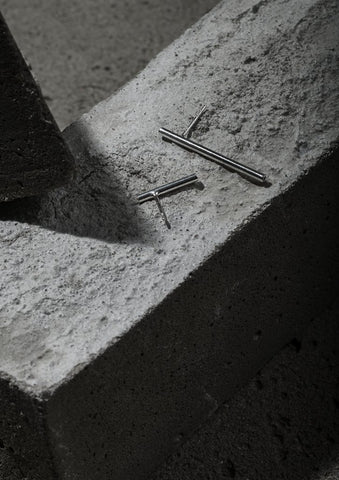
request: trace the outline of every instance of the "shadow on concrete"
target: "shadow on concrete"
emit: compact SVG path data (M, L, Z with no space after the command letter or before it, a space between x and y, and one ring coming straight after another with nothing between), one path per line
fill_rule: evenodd
M132 197L111 172L107 171L104 157L86 157L86 166L77 169L76 178L65 188L37 197L25 198L9 202L0 203L0 221L8 220L37 225L58 232L84 237L94 238L112 243L121 243L146 242L151 230L149 224L141 214L141 208L137 201L137 196ZM170 197L193 188L201 191L205 188L201 181L168 193L161 197Z
M108 242L115 243L145 241L148 230L147 221L141 217L141 212L135 199L128 194L127 186L122 185L117 174L112 166L112 160L109 165L106 158L99 156L94 157L85 153L77 163L75 177L67 187L36 197L26 198L0 204L0 220L8 220L38 225L44 228L77 236L94 238Z

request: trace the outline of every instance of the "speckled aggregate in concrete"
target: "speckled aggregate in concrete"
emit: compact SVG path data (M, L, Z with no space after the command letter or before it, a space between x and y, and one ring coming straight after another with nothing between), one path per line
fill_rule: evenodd
M1 287L6 302L2 311L0 362L4 376L30 395L33 410L43 409L40 428L48 436L53 465L61 478L110 478L145 477L181 440L180 432L191 431L275 352L298 327L301 311L307 315L329 287L336 263L325 255L332 255L336 188L330 178L338 163L333 159L305 177L301 177L327 152L337 137L338 104L337 99L336 23L338 14L336 2L315 1L224 2L162 53L130 84L71 126L64 134L79 165L76 178L70 189L43 198L35 213L19 202L1 226L5 267ZM273 184L263 189L201 158L162 142L156 130L162 125L181 131L202 102L211 107L194 134L195 139L265 172ZM191 189L163 199L173 229L167 231L154 204L136 205L135 197L140 191L195 171L206 189ZM254 339L262 331L260 349ZM311 299L303 295L310 286ZM321 277L321 286L313 285Z
M43 91L47 102L61 130L129 80L148 63L148 61L217 3L217 0L173 0L166 2L157 0L53 0L0 0L0 9L5 17L23 53L30 63Z
M338 304L333 306L312 322L302 341L294 340L281 352L245 387L230 401L220 407L204 425L148 480L200 480L238 479L285 480L295 479L334 480L339 479L339 456L338 452L339 432L338 397L339 354L337 330L339 310ZM13 452L0 443L0 480L25 480L25 476L20 469L20 465Z
M1 279L2 309L0 360L2 371L24 387L37 393L53 388L116 340L175 288L242 225L288 187L326 151L337 136L338 105L336 84L337 74L334 34L337 11L335 2L279 2L259 4L249 0L240 4L233 2L222 3L208 16L157 57L140 75L117 94L100 104L65 131L65 137L78 162L78 176L68 190L51 195L43 201L38 220L43 227L10 221L1 223L3 274ZM261 188L197 156L162 142L157 132L160 125L181 131L201 103L207 103L210 109L194 136L201 142L266 173L272 184L270 188ZM154 203L135 206L137 193L195 171L205 186L203 191L192 189L163 200L172 226L170 232L165 228Z

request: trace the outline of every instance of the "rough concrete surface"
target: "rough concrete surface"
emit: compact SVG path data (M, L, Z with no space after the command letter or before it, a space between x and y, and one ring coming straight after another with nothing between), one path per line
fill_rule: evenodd
M338 323L339 305L335 304L312 322L301 342L295 339L266 366L257 374L255 378L230 401L222 405L198 431L188 440L183 439L183 445L149 480L210 480L233 479L288 480L292 479L335 480L339 479L339 402L338 370L339 366ZM25 480L13 453L0 443L0 480Z
M0 170L0 202L40 194L53 188L62 186L69 181L73 170L73 159L49 110L3 18L0 13Z
M238 480L337 480L339 476L339 348L338 327L339 305L335 304L318 318L314 319L301 342L295 339L266 366L258 373L254 379L229 402L221 406L203 427L199 429L161 468L150 480L221 480L234 478Z
M4 271L0 290L6 301L2 309L0 363L4 380L1 391L6 406L17 395L16 384L26 402L21 411L30 422L23 423L18 405L3 428L4 442L20 454L27 475L51 479L55 469L60 478L120 479L145 478L181 440L263 365L291 336L300 333L312 314L322 309L331 298L338 269L337 246L337 156L326 155L336 139L338 122L336 37L337 2L317 1L246 2L225 1L160 55L140 75L117 94L99 105L64 133L77 162L78 173L70 189L43 198L35 211L19 202L1 211ZM264 189L203 159L162 142L156 132L160 125L182 131L201 102L211 107L194 134L198 141L267 173L272 185ZM173 227L167 232L153 203L136 207L135 194L195 170L206 189L184 191L163 201ZM45 465L38 463L20 436L12 434L16 424L26 433L37 432L30 445L39 445L39 437L48 439Z
M110 95L138 72L163 48L179 36L182 32L216 4L218 0L173 0L166 2L159 0L15 0L0 0L0 7L21 49L30 63L43 91L46 100L61 129L65 127L100 101Z

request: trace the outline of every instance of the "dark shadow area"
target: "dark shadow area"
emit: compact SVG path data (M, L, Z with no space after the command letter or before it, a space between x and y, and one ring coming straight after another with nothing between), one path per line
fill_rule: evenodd
M208 479L221 480L225 479L278 480L322 480L338 478L339 465L339 348L338 327L339 305L337 304L311 324L303 340L294 339L244 388L229 402L220 407L206 424L172 456L151 480L186 480L190 479L203 480ZM260 342L260 332L255 340Z
M80 156L77 164L75 177L65 188L53 191L38 197L31 197L0 204L0 220L8 220L38 225L44 228L77 236L94 238L108 242L115 243L141 241L145 239L148 229L145 220L141 218L141 212L136 200L128 192L128 176L123 177L116 171L112 160L102 157L93 157L85 153Z

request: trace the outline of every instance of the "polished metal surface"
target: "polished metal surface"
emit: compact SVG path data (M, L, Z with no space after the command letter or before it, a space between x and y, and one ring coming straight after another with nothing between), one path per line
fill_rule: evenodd
M159 197L159 195L156 191L153 196L162 215L165 223L168 229L172 228L171 227L164 209L161 203Z
M138 195L138 199L139 203L143 203L145 201L154 199L154 194L162 195L178 189L193 183L197 181L198 179L197 175L194 174L187 176L174 181L163 185L151 190Z
M229 169L246 176L257 182L262 183L266 183L266 175L251 168L239 163L197 143L173 132L165 128L160 128L159 131L162 134L163 138L184 148L199 154L204 157L217 163Z
M207 106L206 108L205 104L192 121L188 127L183 133L183 137L188 137L189 134L199 120L203 114L207 109Z
M189 185L196 182L198 179L197 175L193 174L187 176L166 184L160 186L156 188L138 195L137 197L139 204L149 200L155 200L160 211L163 217L166 226L170 229L171 227L166 214L160 201L159 196L169 193Z

